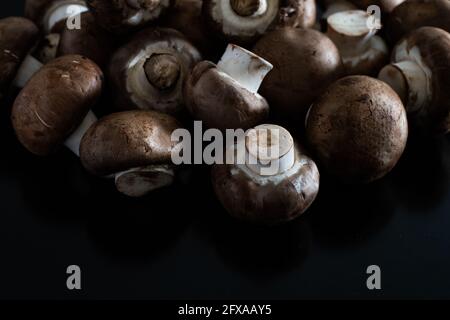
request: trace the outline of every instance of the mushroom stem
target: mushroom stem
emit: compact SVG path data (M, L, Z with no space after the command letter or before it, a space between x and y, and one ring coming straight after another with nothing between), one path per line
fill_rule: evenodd
M322 19L326 20L330 16L336 13L351 10L355 10L357 9L355 5L354 5L348 1L344 0L339 0L331 3L327 6L325 11L322 15Z
M266 75L273 69L273 65L267 61L251 52L236 45L230 44L227 48L221 59L217 65L217 68L228 75L249 91L253 93L257 93Z
M31 77L39 70L42 68L43 64L35 58L29 54L26 57L22 63L19 69L13 82L14 87L23 88Z
M401 98L406 108L408 113L420 111L422 107L428 104L431 95L428 91L429 83L430 79L425 71L418 63L408 60L397 63L391 64L384 67L380 72L378 78L391 86Z
M295 151L293 138L287 130L279 126L273 125L261 125L249 131L246 136L246 166L255 173L262 176L271 176L283 173L292 168L295 162Z
M144 66L145 73L149 82L155 87L161 90L166 90L171 88L175 86L178 81L180 77L181 71L181 67L178 58L170 54L155 54L150 57L146 62Z
M48 11L44 21L46 21L45 30L46 33L49 33L56 24L61 21L82 13L89 10L84 4L84 1L64 1L66 2L60 3Z
M370 48L371 40L375 35L377 31L376 29L370 29L368 23L370 15L363 11L359 10L350 10L335 13L329 16L327 20L328 28L326 33L331 40L336 44L344 59L347 57L355 57L361 55Z
M255 15L259 15L263 13L267 10L267 0L230 0L230 5L234 12L240 16L245 17L247 17Z
M131 197L140 197L145 195L156 189L171 185L174 181L175 174L173 169L166 165L154 165L138 168L136 168L118 173L115 176L115 183L119 192Z
M98 120L97 118L92 111L89 111L85 118L83 120L79 127L67 138L64 144L67 148L68 148L75 154L79 157L80 155L80 143L84 135L91 126Z

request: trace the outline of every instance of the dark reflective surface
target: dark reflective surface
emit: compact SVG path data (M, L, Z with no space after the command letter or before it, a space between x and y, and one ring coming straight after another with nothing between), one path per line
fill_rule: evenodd
M351 297L378 298L450 298L450 137L436 139L413 137L399 166L384 180L368 186L342 186L323 176L320 196L311 209L301 218L288 225L271 229L245 225L230 219L218 203L211 190L208 168L196 168L193 180L189 184L159 191L144 199L132 200L118 194L111 183L94 178L86 174L75 157L65 149L47 160L30 156L17 143L8 125L6 106L1 110L0 205L0 298L251 298L347 298ZM79 264L83 273L83 291L76 293L67 291L65 286L67 265ZM366 289L366 268L373 264L380 265L382 272L382 291L372 293ZM2 16L21 13L21 1L2 5Z

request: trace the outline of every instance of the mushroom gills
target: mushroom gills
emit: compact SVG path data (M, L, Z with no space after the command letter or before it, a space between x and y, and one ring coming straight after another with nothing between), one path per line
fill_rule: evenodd
M243 87L249 91L256 94L258 91L265 77L273 68L272 64L260 57L245 49L235 45L230 44L227 48L221 59L217 65L218 69L232 78L236 81Z
M167 165L152 165L143 167L136 168L118 173L115 176L115 183L118 191L130 197L141 197L149 193L154 190L173 184L175 175L174 170Z
M86 5L84 1L64 1L63 3L59 2L51 8L48 11L44 19L47 23L45 25L45 29L46 33L51 32L52 28L59 22L66 19L73 17L89 10Z

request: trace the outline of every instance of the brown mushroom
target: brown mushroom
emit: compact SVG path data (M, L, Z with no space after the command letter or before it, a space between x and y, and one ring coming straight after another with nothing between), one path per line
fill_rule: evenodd
M409 116L413 123L426 128L435 133L446 133L450 131L450 76L450 34L443 30L432 27L422 27L412 32L394 47L391 64L382 69L378 78L389 84L402 98Z
M281 127L274 125L261 125L247 132L245 138L226 151L235 154L234 161L230 161L225 164L215 164L212 169L212 179L215 192L218 198L229 214L236 218L252 222L272 225L289 221L297 217L306 211L315 199L319 189L319 173L316 165L307 155L302 147L296 144L288 131Z
M181 126L172 116L152 111L136 110L112 114L101 119L89 129L82 139L80 150L80 156L83 166L92 174L103 177L114 177L117 189L123 194L133 197L140 197L156 189L172 184L175 174L175 168L171 161L172 153L177 144L171 140L171 134Z
M88 12L83 12L80 17L81 25L81 29L71 29L65 28L61 33L59 42L57 46L57 51L56 56L60 56L72 54L78 54L87 57L102 67L106 66L112 54L114 46L114 42L112 36L106 31L98 26L92 13Z
M117 0L113 1L109 0L87 0L88 5L96 18L98 23L104 28L112 32L119 34L127 33L131 30L142 27L160 18L172 4L172 0Z
M349 0L352 2L360 8L364 10L365 10L370 6L374 5L379 6L382 11L383 12L389 14L398 6L406 0Z
M328 25L327 34L331 40L335 43L339 50L346 70L346 74L351 75L371 75L376 76L381 68L384 66L389 59L389 50L383 39L376 35L377 28L381 29L381 25L377 26L373 26L369 24L370 15L366 12L361 10L352 10L348 11L343 11L335 13L329 16L327 20Z
M407 0L395 8L389 17L386 28L388 39L394 44L407 34L415 29L425 26L430 26L440 28L450 32L450 1L446 0Z
M356 183L367 183L382 177L392 170L400 158L405 148L408 135L408 124L405 110L400 99L394 91L383 82L366 76L351 76L340 79L330 86L326 91L312 106L307 117L306 132L308 141L317 158L320 165L328 172L345 182Z
M31 75L37 68L29 68L38 64L29 54L32 49L37 42L39 37L39 30L33 22L27 19L19 17L9 17L0 20L0 102L14 82L17 86L21 86L28 80L30 73Z
M281 28L267 34L258 41L253 50L258 55L275 65L273 71L267 76L262 85L261 90L262 94L270 103L272 110L294 121L304 117L310 105L326 88L330 84L343 74L343 67L341 58L338 50L334 44L329 38L317 31L310 29Z
M229 45L224 55L217 65L208 61L200 62L193 70L185 84L184 93L187 107L193 117L203 121L207 127L220 129L220 130L241 128L246 129L254 126L265 120L269 112L269 107L266 100L257 93L263 79L272 68L270 63L250 52L240 47L233 45Z
M17 137L24 147L36 155L44 156L49 154L62 144L66 144L76 155L79 151L79 143L84 132L97 119L89 112L101 94L103 74L95 63L83 57L75 55L69 55L54 60L46 65L33 76L21 92L14 103L12 111L12 121Z
M184 102L182 90L184 81L192 68L201 60L201 56L197 49L180 33L176 30L163 28L147 28L136 35L126 44L114 53L110 63L109 74L113 92L116 98L116 104L122 110L135 109L154 110L171 114L179 114L183 109Z
M251 43L270 30L278 26L305 27L312 27L315 22L315 14L316 8L315 1L282 0L203 0L203 14L205 21L215 33L230 42L244 45Z

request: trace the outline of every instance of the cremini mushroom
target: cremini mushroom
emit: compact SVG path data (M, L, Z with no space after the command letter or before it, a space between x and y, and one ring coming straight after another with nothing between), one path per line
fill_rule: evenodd
M185 84L184 93L187 107L193 117L202 121L208 127L222 130L239 128L248 129L264 121L269 114L269 106L266 100L258 94L258 90L264 78L273 67L270 63L249 51L235 45L229 45L222 58L217 65L208 61L201 62L195 66Z
M19 140L24 147L32 153L41 156L48 155L61 145L64 144L76 154L79 154L79 143L84 133L96 119L90 110L101 96L103 75L98 66L93 62L83 57L76 55L69 55L55 59L41 68L28 82L15 101L13 106L11 118L14 129Z
M127 33L135 29L146 25L159 19L168 9L172 5L172 0L117 0L113 1L109 0L87 0L87 4L95 16L98 23L104 28L112 32L119 34Z
M252 222L272 225L289 221L297 217L306 211L314 201L319 189L319 172L314 162L299 145L295 143L290 133L285 129L277 125L265 124L250 130L246 133L245 140L240 142L228 149L228 152L235 153L234 161L230 161L225 164L215 164L212 169L212 179L215 192L218 198L229 214L236 218Z
M402 99L412 123L426 128L435 133L446 133L450 131L450 46L450 34L441 29L430 27L422 27L412 32L397 44L393 50L391 63L381 70L378 78L389 84L399 95Z
M109 73L111 80L112 90L116 97L116 103L120 109L135 109L154 110L176 115L181 112L184 104L182 90L184 80L196 63L201 60L201 56L197 49L180 33L176 30L163 28L147 28L136 35L125 45L115 52L110 62Z
M315 1L285 0L203 0L203 15L205 20L214 32L228 41L242 45L252 43L268 31L278 26L282 27L286 26L297 27L312 27L315 22L315 18L316 6Z
M328 17L327 21L328 27L326 33L339 49L346 71L347 75L371 75L376 76L381 68L384 66L389 59L389 49L382 38L375 35L381 26L371 26L368 22L370 16L366 11L358 10L352 10L348 11L343 11L335 13Z
M386 27L386 34L391 43L394 44L407 34L415 29L425 26L430 26L440 28L450 32L450 1L446 0L407 0L394 9L389 17Z
M311 104L326 88L330 84L342 76L344 70L339 52L336 46L328 37L317 31L310 29L281 28L265 35L258 41L253 49L254 53L265 59L274 65L274 69L265 79L261 88L261 92L271 105L271 110L293 121L303 120Z
M327 89L312 106L308 114L306 125L306 133L307 139L319 163L319 168L323 167L329 173L345 182L354 183L367 183L381 178L393 169L400 158L405 148L408 135L408 124L405 109L398 95L384 82L365 76L350 76L338 80Z
M0 101L5 96L12 85L22 87L33 73L41 67L41 63L31 56L30 53L39 40L39 31L36 25L31 21L25 18L17 17L9 17L0 20Z
M181 126L174 118L168 115L152 111L135 110L111 114L101 119L89 129L82 139L80 150L80 157L83 165L90 173L102 177L114 177L117 189L122 193L131 197L141 197L154 190L172 184L175 176L175 168L171 160L172 152L176 146L176 142L172 142L171 134Z

